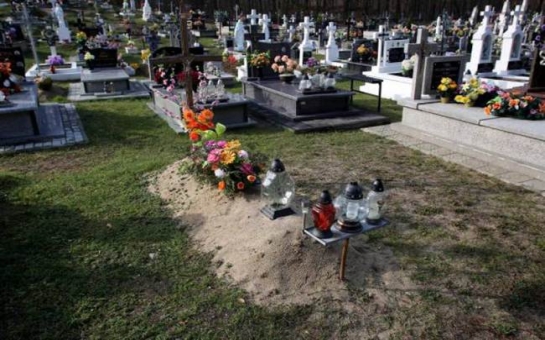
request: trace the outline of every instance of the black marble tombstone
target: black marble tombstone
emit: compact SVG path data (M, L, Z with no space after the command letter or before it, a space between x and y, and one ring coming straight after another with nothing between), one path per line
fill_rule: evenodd
M21 48L17 47L9 47L5 48L0 48L0 62L10 62L11 66L12 73L22 76L26 75L25 74L25 62L23 52Z
M367 39L354 39L352 44L351 61L354 62L368 63L371 57L370 55L360 56L357 51L358 48L362 45L373 50L373 51L377 51L378 49L378 41L371 40Z
M117 67L118 63L118 56L117 49L107 49L99 48L97 49L90 49L89 52L95 57L93 61L93 66L97 68L110 68Z
M539 50L535 52L529 84L528 92L533 95L541 98L545 99L545 51Z
M153 58L180 55L182 52L181 48L177 47L161 47L156 50L151 54L150 58L152 65L152 73L149 75L152 76L157 68L157 65L153 65ZM204 48L201 46L197 47L190 47L189 52L194 55L204 55ZM204 62L195 61L191 63L191 67L195 70L200 70L200 71L204 70ZM183 64L179 63L174 66L174 70L176 74L182 72L184 68Z

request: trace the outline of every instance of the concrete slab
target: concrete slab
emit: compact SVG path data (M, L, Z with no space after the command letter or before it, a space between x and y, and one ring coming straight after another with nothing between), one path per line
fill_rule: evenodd
M97 100L116 99L139 98L145 98L150 96L150 92L143 82L136 80L130 80L130 87L129 91L121 92L108 93L104 93L86 94L82 83L71 83L69 87L68 98L71 101L88 101Z
M508 183L515 184L519 184L533 179L532 177L516 172L508 172L495 176L499 179Z
M537 121L525 120L510 118L500 118L498 119L482 121L481 125L489 127L495 129L519 135L534 138L545 142L545 120ZM545 157L545 155L541 156Z
M432 113L457 120L478 125L483 121L492 120L498 119L498 117L490 116L485 114L483 108L467 107L463 105L452 103L447 104L437 103L431 103L424 105L419 105L418 109L423 111Z
M521 183L519 183L523 186L533 191L537 191L540 192L545 191L545 181L543 181L536 179L532 179Z

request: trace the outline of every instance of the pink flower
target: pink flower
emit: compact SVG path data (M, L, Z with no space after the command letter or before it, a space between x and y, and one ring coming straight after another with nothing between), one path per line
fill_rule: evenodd
M286 55L283 55L281 59L283 62L287 62L289 59L290 58Z
M279 67L278 66L277 64L272 64L272 66L271 66L274 71L277 72Z
M208 163L213 164L218 163L220 160L221 149L214 149L208 154L207 161Z
M223 140L219 141L217 143L218 148L222 148L221 149L225 148L225 147L227 144L227 142Z
M277 63L281 60L281 56L277 55L279 56L277 56L274 58L274 62Z
M278 69L279 74L280 73L284 73L285 71L285 67L283 66L279 66Z

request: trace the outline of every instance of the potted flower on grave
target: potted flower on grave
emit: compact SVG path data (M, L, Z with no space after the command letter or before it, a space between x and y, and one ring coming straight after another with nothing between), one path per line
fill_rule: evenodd
M209 109L204 109L199 112L185 107L183 111L183 119L188 132L188 136L192 143L190 157L185 160L181 170L193 174L199 180L212 184L227 195L248 191L259 187L259 174L264 170L264 157L258 154L252 154L243 148L240 141L222 139L226 129L221 123L213 124L214 113Z
M440 83L437 88L440 98L442 103L449 103L456 92L457 89L457 85L455 81L448 77L443 77L445 78L442 78Z
M76 43L77 47L78 59L83 62L84 57L84 53L86 46L87 38L87 34L86 36L85 32L79 31L81 32L76 33Z
M87 65L90 70L93 70L94 66L94 62L95 56L89 52L86 52L84 56L84 60L86 61Z
M151 56L151 51L148 47L148 49L141 50L141 56L142 64L147 64L150 56Z
M357 49L356 51L359 56L359 63L372 61L374 55L374 51L373 48L365 46L364 44L361 44Z
M46 61L46 62L50 67L50 72L53 74L57 73L56 72L56 66L59 66L64 64L64 59L59 55L50 55Z
M489 87L484 83L479 82L478 78L472 78L467 82L462 85L459 94L455 98L455 102L463 104L468 107L472 107L476 105L476 103L480 103L483 101L478 99L484 95L488 95L489 89L492 93L496 87Z
M499 91L496 98L492 99L484 109L486 114L501 117L508 117L532 120L540 120L545 119L545 101L541 100L538 98L528 95L523 95L519 93L514 93Z
M286 55L280 56L279 55L274 58L274 61L271 66L274 72L279 74L280 80L288 84L292 82L295 77L294 71L299 69L299 66L297 62Z
M263 78L263 68L269 65L270 65L270 52L268 51L266 52L257 52L253 54L250 55L250 58L249 63L251 67L257 70L257 77L262 78Z

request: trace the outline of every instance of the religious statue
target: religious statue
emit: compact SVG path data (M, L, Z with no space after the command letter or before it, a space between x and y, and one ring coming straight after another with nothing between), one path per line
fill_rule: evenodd
M143 8L143 12L142 16L143 20L147 22L148 21L151 19L152 11L152 9L148 1L149 0L145 0L145 2Z
M129 10L129 5L128 0L124 0L123 2L122 11L123 13L127 13Z
M64 13L62 8L59 3L56 3L54 13L57 19L60 28L61 27L66 27L66 25L64 19Z
M235 26L234 38L235 42L235 50L238 51L243 51L244 49L244 35L245 33L244 24L241 18L240 17Z

